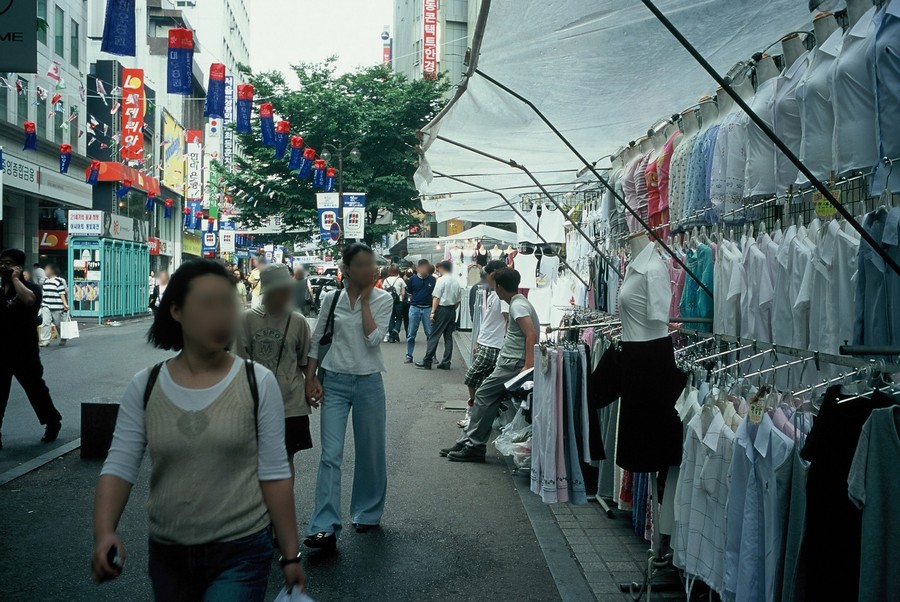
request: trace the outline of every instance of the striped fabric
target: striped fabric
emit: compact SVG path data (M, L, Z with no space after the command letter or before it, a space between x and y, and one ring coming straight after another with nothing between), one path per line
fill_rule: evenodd
M42 305L53 311L64 311L65 309L61 296L67 292L67 285L65 279L58 277L53 277L44 281L42 289L43 291L43 300Z

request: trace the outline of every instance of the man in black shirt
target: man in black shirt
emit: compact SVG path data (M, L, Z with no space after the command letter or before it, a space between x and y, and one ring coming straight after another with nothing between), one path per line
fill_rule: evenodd
M47 427L42 441L51 442L57 440L61 427L61 416L54 406L48 389L43 379L43 369L40 358L37 318L42 299L42 292L39 286L22 278L22 274L25 263L25 253L18 249L8 249L0 253L0 332L4 333L4 345L0 346L0 428L7 405L13 376L24 389L41 424Z

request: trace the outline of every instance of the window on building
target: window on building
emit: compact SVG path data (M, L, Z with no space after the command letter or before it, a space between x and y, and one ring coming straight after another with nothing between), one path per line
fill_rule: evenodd
M53 108L54 116L53 120L54 128L52 136L53 140L60 143L68 143L68 131L62 127L65 121L66 116L65 107L60 103L61 106Z
M8 102L9 90L4 86L0 86L0 120L9 120L8 108Z
M70 61L73 66L77 68L79 67L80 53L79 42L80 44L79 33L79 23L73 19L70 24Z
M23 91L21 94L17 92L17 107L16 122L21 124L28 120L29 105L28 88L28 81L22 78L18 78L18 84L17 88L21 87Z
M74 148L78 144L80 123L79 122L78 107L75 106L70 107L69 126L70 143Z
M418 39L415 43L414 48L415 65L419 65L421 61L422 57L422 41Z
M47 11L47 0L37 0L37 16L46 23L48 18ZM47 30L39 27L37 31L37 40L45 45L47 44Z
M47 133L48 111L48 104L46 99L37 98L36 107L36 113L35 120L37 137L48 139Z
M64 35L65 13L58 5L55 9L54 34L54 38L55 53L60 56L64 56L64 42L65 40Z

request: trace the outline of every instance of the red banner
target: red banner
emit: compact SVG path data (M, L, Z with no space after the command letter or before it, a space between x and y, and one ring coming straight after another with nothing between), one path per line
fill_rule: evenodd
M144 74L142 69L123 69L122 74L122 143L121 158L127 160L144 160L143 135L145 108Z
M436 79L438 72L438 0L424 0L423 4L424 10L423 61L423 75L425 79Z
M68 234L66 230L39 230L39 250L42 252L49 250L67 250L67 240Z
M149 254L152 256L156 256L160 255L160 239L152 237L148 237L147 241Z

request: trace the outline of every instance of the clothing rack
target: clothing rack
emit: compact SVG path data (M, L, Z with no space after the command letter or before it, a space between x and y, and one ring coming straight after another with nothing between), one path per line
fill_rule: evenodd
M900 363L890 362L883 359L862 360L849 357L845 355L836 355L763 342L722 334L713 334L712 336L717 342L741 345L739 349L732 349L719 355L724 355L747 349L754 349L754 353L763 350L771 351L776 354L787 355L800 358L808 358L815 362L818 370L821 363L829 364L853 368L869 368L879 372L894 374L900 373ZM688 336L709 337L710 333L695 330L683 327L675 327L678 331ZM853 355L891 355L883 352L892 348L867 347L865 353L856 353Z

